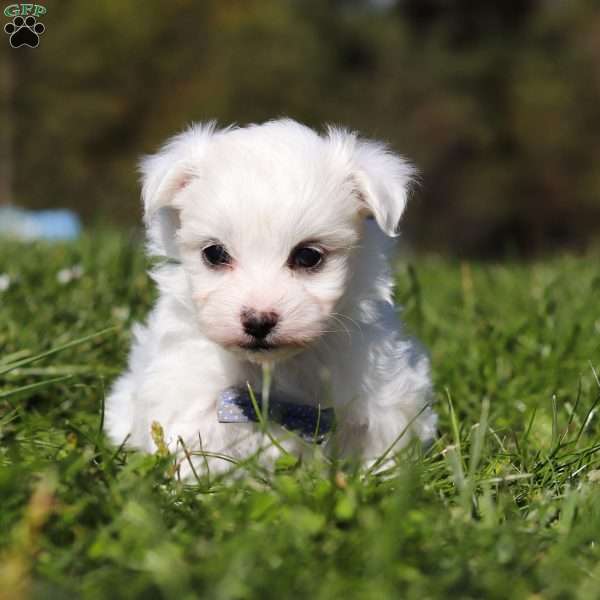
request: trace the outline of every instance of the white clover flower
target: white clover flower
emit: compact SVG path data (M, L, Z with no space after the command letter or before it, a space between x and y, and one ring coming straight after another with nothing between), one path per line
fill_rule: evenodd
M11 284L11 279L9 275L5 273L1 273L0 276L0 292L4 292L4 291L8 290Z
M71 273L70 269L66 268L60 270L57 274L57 281L61 284L66 284L70 282L71 280Z
M65 284L69 283L74 280L81 278L84 272L82 265L75 265L68 268L61 269L57 274L57 281L61 284Z

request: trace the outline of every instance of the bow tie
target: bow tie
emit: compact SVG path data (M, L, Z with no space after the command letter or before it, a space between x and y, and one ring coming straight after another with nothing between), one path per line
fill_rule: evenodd
M334 422L334 409L290 402L276 396L271 395L269 400L268 413L268 420L276 423L287 429L296 433L306 441L319 444L323 442L326 436L332 429ZM249 392L242 388L232 387L222 391L219 397L217 409L218 423L235 423L258 422L259 418L254 408ZM254 393L258 407L262 412L262 394Z

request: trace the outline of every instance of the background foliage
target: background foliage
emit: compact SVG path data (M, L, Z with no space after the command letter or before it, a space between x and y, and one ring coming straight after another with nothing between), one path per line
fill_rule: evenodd
M259 121L285 114L317 127L326 122L342 123L369 136L384 138L419 165L422 182L405 223L406 238L419 247L468 254L492 255L508 251L533 253L563 245L579 247L589 244L600 231L600 10L594 0L406 0L367 2L356 0L174 0L150 5L112 0L89 2L47 0L46 31L37 49L12 49L3 43L2 65L6 107L1 117L12 160L13 200L36 208L57 205L74 207L89 220L100 218L120 224L139 222L138 193L135 169L138 155L153 151L163 139L193 120L217 119L222 123Z

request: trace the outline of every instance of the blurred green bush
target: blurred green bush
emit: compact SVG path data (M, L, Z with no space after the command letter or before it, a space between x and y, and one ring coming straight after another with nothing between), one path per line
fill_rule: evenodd
M12 170L12 199L32 207L65 206L75 208L89 221L99 217L121 224L139 222L136 157L153 150L166 137L194 120L246 123L287 114L316 127L326 122L342 123L369 136L383 138L418 164L422 183L413 200L404 229L407 239L417 247L467 255L528 254L591 243L600 231L600 11L597 2L572 0L402 0L394 1L242 0L178 0L148 4L107 0L88 2L47 0L46 33L37 49L3 47L0 62L7 94L0 125L12 158L4 151L6 178Z

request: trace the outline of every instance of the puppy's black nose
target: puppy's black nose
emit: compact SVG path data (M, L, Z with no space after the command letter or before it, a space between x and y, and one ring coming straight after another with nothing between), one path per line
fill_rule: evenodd
M251 309L242 310L241 316L241 320L245 333L257 339L264 339L276 325L278 321L278 315L273 312L258 312Z

